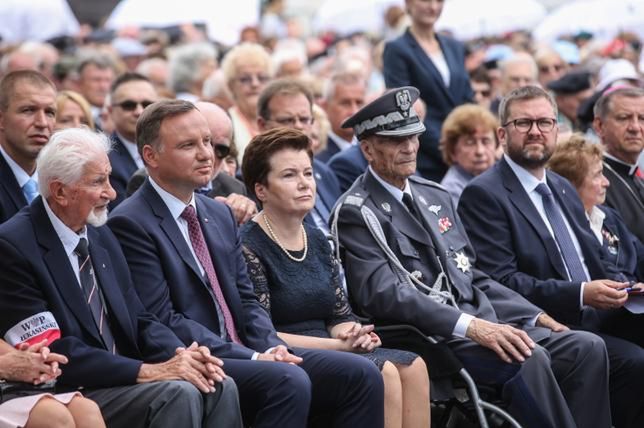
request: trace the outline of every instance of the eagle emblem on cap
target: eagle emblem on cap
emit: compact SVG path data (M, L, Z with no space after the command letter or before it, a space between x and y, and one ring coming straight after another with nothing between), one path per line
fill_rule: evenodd
M400 109L404 116L407 116L411 107L411 96L409 90L405 89L397 92L395 97L396 99L396 106Z

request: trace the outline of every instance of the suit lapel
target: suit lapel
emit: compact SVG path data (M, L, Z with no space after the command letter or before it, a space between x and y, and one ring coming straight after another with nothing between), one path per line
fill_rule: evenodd
M118 323L121 331L125 332L129 337L129 343L137 343L135 333L132 329L133 325L131 322L125 323L121 322L130 319L130 315L127 311L127 305L124 300L116 279L110 257L107 251L102 245L98 233L92 228L88 226L88 237L90 254L94 271L104 297L107 307L112 331L114 332L114 323Z
M406 210L402 203L396 200L377 180L372 174L369 169L365 175L365 186L380 213L389 219L396 229L411 239L422 244L433 247L434 245L423 225L419 224L417 220Z
M113 149L113 153L118 155L118 157L122 160L122 164L127 167L128 171L127 171L130 175L138 169L136 163L130 154L125 147L124 143L120 139L116 133L113 133L112 138L114 142Z
M64 248L47 215L41 197L36 197L31 206L31 219L39 245L42 249L44 261L56 287L62 296L70 311L77 319L80 325L95 338L98 343L103 342L97 329L88 305L85 300L79 283Z
M599 246L603 245L598 242L589 227L585 229L580 221L587 222L587 219L583 213L577 214L572 211L573 206L568 200L573 195L568 195L564 186L559 183L560 179L547 172L547 179L550 187L553 191L553 194L577 239L584 258L584 262L592 278L599 277L603 278L606 277L598 252L600 251ZM592 246L595 242L599 245L594 248Z
M509 198L511 202L526 219L531 225L541 240L546 250L546 252L552 264L562 278L568 278L566 269L561 258L557 244L547 228L533 203L518 179L505 160L501 159L498 164L504 186L509 193Z
M424 70L428 70L431 77L434 81L437 88L440 88L446 98L454 105L455 103L453 98L445 84L445 83L440 73L434 63L408 29L405 34L415 51L415 56L422 62ZM437 38L447 64L451 72L452 66L448 57L451 53L448 54L448 50L443 39Z
M325 172L322 165L321 167L322 162L314 158L313 164L314 170L314 174L317 187L317 193L319 196L321 201L325 206L326 209L329 213L335 202L335 198L331 195L331 191L325 186Z
M151 185L147 178L141 189L143 197L150 206L154 215L158 218L160 226L168 238L183 261L206 286L197 264L184 237L167 207L161 198Z
M27 205L27 201L9 165L3 155L0 152L0 183L15 206L16 212L26 205Z

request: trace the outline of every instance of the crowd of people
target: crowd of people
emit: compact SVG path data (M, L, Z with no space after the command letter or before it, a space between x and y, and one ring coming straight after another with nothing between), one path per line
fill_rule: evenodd
M644 317L644 180L644 81L637 70L642 43L627 32L608 44L581 33L545 46L522 32L465 42L434 30L445 0L405 0L405 10L390 8L384 35L306 35L282 15L283 1L269 0L260 26L245 29L234 47L208 41L199 27L86 32L76 38L3 45L0 53L0 344L0 427L302 427L306 426L416 428L431 426L430 381L435 375L426 339L416 334L376 330L374 325L407 324L447 345L477 383L494 386L509 413L524 427L644 427ZM432 382L432 394L444 392Z

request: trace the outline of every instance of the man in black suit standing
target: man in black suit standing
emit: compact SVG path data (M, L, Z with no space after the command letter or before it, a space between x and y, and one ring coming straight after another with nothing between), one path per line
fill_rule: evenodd
M116 197L109 205L110 210L117 206L126 196L126 189L129 180L136 171L144 166L136 147L135 138L136 123L143 110L149 105L158 100L158 96L155 88L146 77L137 73L128 72L123 74L116 79L112 85L110 96L110 104L108 111L114 125L115 130L111 137L114 143L113 148L109 155L112 168L110 179L111 184L116 192Z
M556 104L549 93L536 86L525 86L509 92L500 102L499 115L501 126L497 131L498 138L506 147L506 154L496 165L470 182L461 195L458 210L478 257L477 266L496 280L521 294L556 318L575 328L596 332L604 340L610 360L610 386L613 421L617 427L644 427L644 338L641 327L641 316L633 315L623 307L628 297L626 288L629 284L610 280L621 278L616 267L604 260L600 244L592 234L582 203L574 188L565 178L544 169L554 150L558 133Z
M36 159L40 151L47 143L53 131L56 112L56 88L44 75L32 70L22 70L7 74L0 82L0 223L6 221L38 195L38 178L36 170Z
M108 202L116 196L109 182L110 166L107 154L110 144L106 136L84 129L67 129L54 135L38 158L39 183L42 195L0 227L0 332L11 345L18 347L25 343L32 345L45 340L52 351L66 356L69 361L56 387L82 389L85 396L97 402L108 426L133 428L156 427L240 427L241 421L235 383L223 373L221 361L211 356L208 349L191 342L184 343L170 330L144 309L134 289L126 260L114 235L105 226Z

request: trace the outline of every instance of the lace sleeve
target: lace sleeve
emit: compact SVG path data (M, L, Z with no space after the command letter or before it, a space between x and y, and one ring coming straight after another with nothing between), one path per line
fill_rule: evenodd
M260 304L267 312L270 318L271 314L270 291L268 286L268 282L265 274L265 270L263 265L255 253L254 253L247 247L243 245L242 250L243 254L246 261L249 278L253 284L254 290Z
M328 321L328 326L333 326L345 322L356 321L357 319L353 313L342 284L342 273L340 267L340 263L331 253L331 261L333 268L332 273L331 284L334 289L335 295L335 302L333 314L333 318Z

